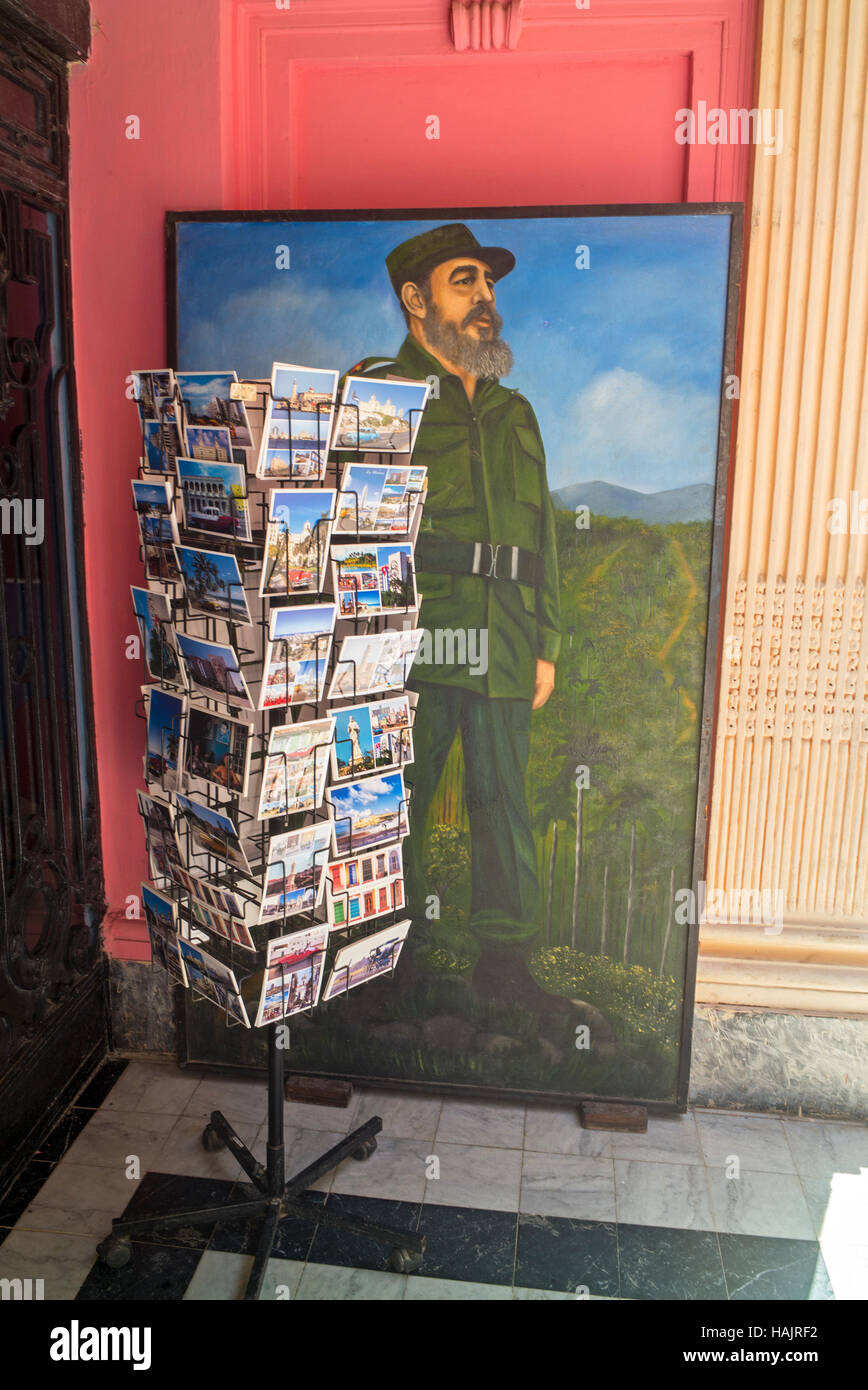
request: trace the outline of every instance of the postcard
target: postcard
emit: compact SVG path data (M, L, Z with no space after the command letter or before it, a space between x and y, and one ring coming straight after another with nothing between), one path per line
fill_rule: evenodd
M246 1027L250 1026L245 1007L239 992L235 975L231 969L196 945L181 938L179 944L190 987L194 989L231 1015Z
M184 506L184 524L186 529L246 541L252 538L250 512L248 503L246 470L240 464L179 457L176 464L178 480Z
M181 868L181 854L174 830L174 810L169 804L138 790L137 795L138 810L144 821L151 873L155 877L175 877L173 871Z
M134 609L138 621L146 669L150 679L163 683L167 682L184 687L186 683L180 662L171 615L171 608L167 595L150 590L131 586Z
M404 686L422 639L423 629L401 630L390 629L373 635L351 635L343 639L328 693L329 699L358 697Z
M385 973L390 973L396 965L411 924L408 918L396 924L344 947L336 953L333 969L322 997L324 1002Z
M170 875L197 904L203 905L208 910L230 920L231 939L249 949L255 949L245 923L258 917L258 903L254 904L245 899L241 901L236 894L216 884L211 884L197 873L190 873L175 864L170 866ZM245 912L245 905L251 911Z
M207 930L248 950L253 951L257 949L250 932L242 920L230 918L192 898L190 906L191 916L196 923Z
M338 499L335 532L361 535L408 534L412 529L418 504L423 502L427 485L427 469L423 467L350 463L344 470Z
M179 758L185 708L185 698L158 686L142 686L142 693L145 698L147 726L146 781L159 783L163 791L177 791L180 785L180 773Z
M271 381L272 395L267 404L256 476L268 479L320 480L325 473L338 379L337 371L318 369L274 362Z
M337 787L327 788L326 801L335 824L336 852L341 857L358 853L409 834L408 813L408 797L405 790L402 770L368 777Z
M238 562L234 554L202 550L176 544L174 550L185 584L189 615L200 614L242 624L252 623Z
M259 592L261 596L291 596L298 593L319 593L324 585L336 494L334 489L276 489L271 492L269 514Z
M271 730L262 778L257 818L261 820L317 809L321 804L330 760L336 720L330 716L323 719L279 726Z
M322 700L335 620L335 604L272 608L270 615L268 646L259 703L260 710L317 702Z
M141 421L176 421L175 392L175 374L171 368L133 371L134 395Z
M245 797L248 793L248 782L254 725L203 708L191 702L188 707L186 747L186 772L188 777L201 779L214 784L235 795Z
M229 704L252 710L255 706L240 668L238 656L231 646L212 642L177 631L176 638L180 654L185 666L190 687L213 699L223 699Z
M152 962L167 970L170 976L185 987L188 983L185 968L179 949L180 940L178 931L177 908L175 902L146 883L141 883L143 909L150 941Z
M179 538L173 503L173 486L168 479L147 479L133 478L131 483L135 507L143 546L168 545L177 542Z
M178 793L175 798L178 811L188 819L191 830L192 848L185 854L189 868L193 853L204 853L222 860L245 874L250 875L250 866L235 827L230 819L214 808L192 800ZM184 844L183 832L180 843Z
M411 453L429 394L429 382L349 376L345 379L341 405L338 411L331 447L335 449L405 453Z
M348 545L332 546L331 553L334 591L337 601L339 618L364 619L396 611L412 612L418 610L413 561L413 545L409 542L393 542L379 545Z
M319 924L285 936L269 941L261 993L255 1026L261 1026L315 1006L318 1001L328 940L328 928L326 924Z
M369 853L330 863L326 869L326 904L329 924L334 928L344 928L402 908L404 904L404 892L402 850L399 843Z
M186 448L177 451L190 459L227 463L236 462L233 456L231 432L228 427L202 426L188 425L185 432L186 440Z
M324 883L324 871L332 845L332 821L322 820L298 830L272 836L269 846L268 862L259 918L260 923L313 910L320 899Z
M162 583L180 584L181 576L177 564L173 548L169 546L154 546L148 543L144 548L144 554L145 576L148 581L154 581Z
M247 449L252 447L252 435L244 401L231 397L231 388L238 380L236 371L176 372L178 391L184 407L185 427L197 426L228 429L233 447Z
M402 766L413 761L412 723L413 713L409 694L404 694L335 710L335 739L332 749L332 781L345 781L377 769Z
M183 451L178 425L170 420L145 420L142 424L144 452L142 459L144 468L150 472L174 474L177 458Z

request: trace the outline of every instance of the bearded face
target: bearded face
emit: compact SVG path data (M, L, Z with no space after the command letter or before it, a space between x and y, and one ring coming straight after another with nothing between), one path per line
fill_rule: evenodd
M490 268L480 261L455 260L438 265L427 279L416 285L426 312L419 324L425 343L438 357L479 379L488 378L500 379L512 370L513 356L510 345L499 336L503 321L494 305L494 280Z

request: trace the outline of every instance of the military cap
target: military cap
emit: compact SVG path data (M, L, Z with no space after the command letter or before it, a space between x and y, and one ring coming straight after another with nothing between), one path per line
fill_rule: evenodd
M392 250L386 258L386 265L395 294L400 298L402 286L408 281L417 282L425 277L438 265L446 261L463 257L482 261L489 266L496 281L509 273L515 265L515 255L502 247L482 246L467 226L457 223L444 225L410 238Z

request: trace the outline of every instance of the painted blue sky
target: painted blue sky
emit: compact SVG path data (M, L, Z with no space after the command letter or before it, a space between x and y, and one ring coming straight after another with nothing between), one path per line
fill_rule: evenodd
M529 397L542 429L551 488L598 479L648 492L714 480L730 222L728 215L689 214L579 218L492 218L467 221L482 244L504 245L516 254L516 269L497 284L497 306L504 319L503 336L513 347L515 366L505 383ZM269 377L273 359L346 370L363 356L394 355L407 333L385 270L384 256L400 242L441 221L188 223L179 226L179 364L192 371L205 362L227 362L243 377ZM275 269L276 246L289 245L291 269ZM589 247L590 269L575 269L577 246Z

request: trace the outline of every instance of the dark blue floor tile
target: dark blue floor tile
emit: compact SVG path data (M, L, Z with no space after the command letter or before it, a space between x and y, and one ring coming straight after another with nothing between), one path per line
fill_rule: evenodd
M104 1062L75 1100L75 1107L94 1109L98 1108L106 1098L121 1075L128 1065L127 1059L111 1059Z
M225 1203L230 1200L235 1183L230 1181L147 1172L122 1215L127 1218L142 1218ZM202 1250L207 1246L216 1222L210 1218L199 1222L192 1220L181 1227L158 1226L135 1238L150 1243L189 1247Z
M719 1237L729 1298L735 1301L752 1300L832 1300L834 1296L818 1242L812 1241L722 1233Z
M182 1299L201 1258L201 1250L165 1245L155 1245L133 1242L131 1258L127 1265L115 1271L98 1261L93 1266L77 1294L77 1301L177 1301Z
M426 1236L426 1248L418 1275L473 1282L512 1285L515 1262L517 1214L444 1205L426 1204L422 1207L418 1230Z
M727 1294L717 1234L710 1232L623 1224L618 1226L621 1296L627 1299L658 1300L726 1300Z
M34 1159L24 1169L16 1181L0 1200L0 1226L13 1226L35 1197L51 1173L55 1165L51 1162Z
M577 1293L586 1289L589 1294L604 1297L618 1297L619 1291L617 1235L615 1224L558 1217L547 1217L521 1214L518 1220L518 1242L514 1284L518 1286Z
M377 1270L387 1270L392 1249L400 1244L400 1240L380 1241L367 1236L320 1224L308 1257L310 1262ZM325 1208L399 1231L416 1232L421 1204L402 1201L330 1193Z
M92 1109L71 1107L56 1125L48 1137L34 1155L35 1159L57 1162L63 1157L71 1145L79 1135L94 1113Z
M325 1201L325 1193L311 1192L304 1194L302 1200L311 1207L311 1220L295 1215L286 1216L279 1224L272 1252L275 1257L298 1260L306 1260L314 1236L318 1214ZM209 1249L223 1252L255 1254L262 1225L262 1217L255 1216L232 1221L221 1221L215 1226L209 1242ZM261 1195L251 1183L237 1183L232 1194L232 1201L246 1201Z

